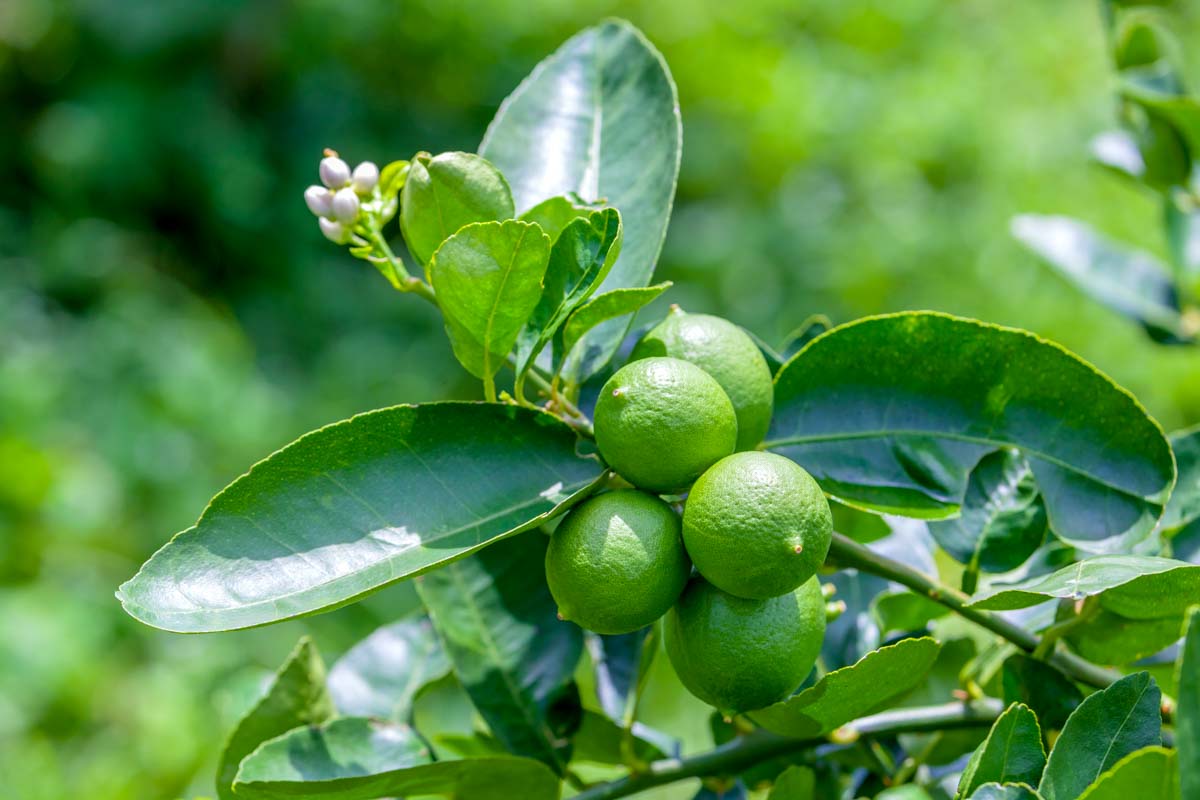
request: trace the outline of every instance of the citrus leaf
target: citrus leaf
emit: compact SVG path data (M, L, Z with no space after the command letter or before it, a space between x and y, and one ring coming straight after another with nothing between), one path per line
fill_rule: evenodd
M1178 659L1176 674L1176 683L1178 696L1175 723L1175 743L1177 747L1182 796L1187 798L1200 796L1200 610L1192 609L1188 616L1186 634Z
M429 266L429 278L437 296L456 357L469 372L479 378L490 379L500 369L539 300L550 251L550 239L537 225L516 220L471 224L461 229L440 245Z
M1042 800L1041 796L1029 786L1018 784L1007 784L989 783L981 786L970 796L970 800Z
M233 785L240 763L261 744L299 726L318 724L334 716L334 706L326 689L324 665L312 641L307 636L302 638L277 672L266 692L256 704L240 721L228 740L220 756L217 773L217 794L220 800L234 800Z
M1159 746L1152 746L1137 751L1126 756L1105 773L1080 796L1078 800L1129 800L1133 798L1140 800L1176 800L1180 797L1177 779L1176 752Z
M128 613L147 624L178 632L207 632L251 627L335 608L395 582L425 572L555 516L592 490L604 471L597 461L576 456L576 435L555 417L533 410L492 404L451 402L395 407L366 413L312 432L264 460L214 498L195 526L179 534L153 556L117 593Z
M1170 123L1186 141L1191 152L1200 152L1200 102L1195 97L1182 93L1175 77L1169 67L1164 71L1155 69L1126 71L1122 77L1121 92L1123 96L1137 103Z
M577 196L561 195L543 201L521 214L519 219L538 224L554 243L562 232L574 219L587 216L593 211L599 208L598 204L587 203Z
M558 372L567 356L573 353L575 358L585 366L585 372L591 372L591 366L596 359L607 359L602 350L596 348L587 333L606 321L633 313L651 302L673 285L669 281L646 287L617 289L595 296L581 306L570 316L562 330L561 339L555 341L554 371ZM589 352L575 352L577 343L583 348L593 347Z
M932 638L903 639L895 644L870 652L855 664L826 674L813 686L787 699L748 715L760 726L781 735L803 738L825 734L857 718L885 708L898 700L921 682L936 660L940 647Z
M243 763L235 785L237 797L249 800L277 800L300 797L317 797L323 800L371 800L384 797L427 795L476 800L507 800L517 796L534 800L555 800L559 795L558 779L543 765L531 759L499 756L434 762L420 738L407 725L347 716L319 726L299 728L264 744Z
M886 636L890 632L907 632L921 630L931 621L945 616L950 613L947 607L921 594L909 591L884 592L875 596L871 602L870 609L881 633Z
M580 727L573 737L572 760L603 764L626 765L628 757L622 746L626 733L622 727L604 714L586 709L582 715ZM644 763L664 758L668 755L654 743L638 734L644 727L635 723L630 738L633 756Z
M675 86L663 58L636 28L624 21L610 20L578 33L538 66L500 107L480 146L480 153L497 165L510 182L518 211L529 209L550 197L573 193L587 201L600 200L620 210L625 220L624 241L620 256L599 290L645 286L649 282L663 242L673 202L680 163L682 132ZM587 369L600 369L611 357L628 326L628 319L614 319L589 334L587 350L603 354L589 361ZM570 370L579 382L589 376L583 367Z
M1068 217L1026 214L1014 217L1011 227L1014 237L1044 260L1091 298L1111 309L1140 323L1151 338L1164 343L1178 343L1192 340L1184 327L1178 296L1170 269L1150 254L1115 243L1097 233L1088 225Z
M428 264L438 247L461 228L472 223L507 220L514 216L513 197L504 176L488 161L474 154L459 152L449 152L432 157L422 153L412 160L401 194L400 223L405 240L411 254L422 264Z
M1040 724L1047 729L1060 730L1076 707L1082 702L1083 696L1079 688L1059 670L1043 661L1020 653L1007 657L1002 668L1003 699L1007 703L1020 702L1028 706L1037 714Z
M579 694L571 679L582 652L582 634L577 626L557 619L557 609L545 580L544 562L548 539L539 531L529 531L422 577L415 585L443 641L457 677L492 732L510 752L539 759L561 773L569 757L569 736L579 723Z
M995 722L983 744L976 749L961 776L957 796L961 798L973 794L985 783L1011 783L1033 785L1039 781L1046 761L1041 732L1036 715L1025 705L1014 703L1007 708Z
M767 800L813 800L815 792L815 775L810 768L798 766L790 766L776 778Z
M1159 652L1180 639L1183 620L1181 616L1173 616L1156 619L1130 619L1101 608L1096 613L1070 629L1065 638L1072 649L1086 659L1099 664L1129 664ZM1072 612L1068 609L1063 609L1064 617Z
M1178 473L1178 480L1163 514L1161 526L1166 532L1174 532L1200 519L1200 426L1190 428L1172 433L1169 438L1175 456Z
M1190 605L1200 602L1200 567L1177 560L1146 556L1111 555L1092 557L1067 566L1049 575L1033 578L1016 584L995 587L991 592L971 600L970 606L990 610L1011 610L1029 607L1053 599L1079 600L1099 594L1101 607L1131 619L1157 619L1181 615Z
M653 625L627 634L603 635L585 632L585 643L594 668L597 697L605 714L618 723L624 724L628 721L636 699L648 674L649 667L658 649L657 628Z
M1069 718L1051 752L1038 789L1046 800L1075 800L1106 771L1127 755L1142 748L1161 744L1160 689L1147 672L1139 672L1118 680L1107 688L1088 696Z
M344 654L331 668L328 680L329 690L340 713L351 716L371 717L409 722L413 703L421 689L431 682L448 674L450 665L429 619L422 616L380 627Z
M573 311L585 302L612 266L620 251L623 233L620 215L616 209L608 208L572 220L561 232L552 246L539 301L517 340L517 373L523 373L530 368L536 358Z
M931 534L944 550L961 563L992 573L1009 572L1024 563L1042 543L1047 527L1045 508L1040 500L1032 471L1024 457L1014 450L1004 449L987 454L970 473L959 516L954 519L931 521L928 526Z
M834 329L807 344L776 376L775 416L765 446L796 460L835 498L874 510L914 516L945 517L957 512L965 491L968 472L987 451L1017 446L1028 459L1042 494L1052 530L1077 548L1102 551L1124 548L1148 535L1161 513L1174 480L1174 461L1162 431L1131 395L1071 353L1030 333L933 312L914 312L866 318Z

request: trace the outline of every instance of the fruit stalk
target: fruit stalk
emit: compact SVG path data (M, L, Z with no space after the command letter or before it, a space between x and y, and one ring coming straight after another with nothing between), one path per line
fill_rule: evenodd
M615 800L655 787L694 777L733 774L771 758L812 748L830 742L824 737L800 739L780 736L760 729L701 754L681 759L664 759L651 763L646 771L592 787L575 796L575 800ZM863 737L990 726L1004 708L999 700L985 699L970 702L892 710L861 718L839 729L839 740L854 741Z
M943 584L906 565L883 556L841 534L834 532L828 558L841 567L850 567L896 582L945 606L961 616L1000 636L1028 653L1034 653L1042 642L1041 637L992 612L969 607L970 598L958 590ZM1047 661L1075 680L1097 688L1105 688L1123 676L1120 672L1096 665L1071 653L1059 650L1048 654Z

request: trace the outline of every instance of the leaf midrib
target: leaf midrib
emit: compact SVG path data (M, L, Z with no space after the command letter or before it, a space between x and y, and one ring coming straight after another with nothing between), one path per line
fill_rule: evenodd
M491 370L491 352L492 333L496 315L501 303L505 288L511 275L526 234L532 226L521 225L520 230L520 236L513 248L508 267L504 270L500 284L493 298L492 306L487 317L485 328L483 345L485 374L490 376L495 373Z

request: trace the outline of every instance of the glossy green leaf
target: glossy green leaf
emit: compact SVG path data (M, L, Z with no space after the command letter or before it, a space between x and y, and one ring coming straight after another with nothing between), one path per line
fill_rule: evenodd
M1191 341L1191 336L1186 332L1175 285L1169 268L1150 255L1110 241L1082 222L1064 217L1025 214L1013 219L1012 234L1091 298L1115 311L1140 323L1154 340L1172 343Z
M957 797L969 797L985 783L1037 785L1046 762L1041 730L1034 712L1022 704L1011 704L995 722L983 744L975 750L961 776Z
M226 743L219 759L217 774L217 794L220 800L234 800L233 785L241 761L263 743L299 726L319 724L334 716L334 705L326 688L324 665L312 641L304 636L276 674L266 692L251 710L242 718Z
M1192 609L1188 615L1185 639L1178 658L1176 673L1177 708L1175 719L1175 742L1178 753L1179 768L1182 796L1188 798L1200 796L1200 610Z
M473 556L426 575L417 582L417 589L441 636L457 677L493 733L510 752L539 759L561 773L569 757L569 736L579 721L579 697L571 678L582 651L582 634L577 626L557 619L557 609L545 581L544 560L548 539L539 530L506 540Z
M251 627L338 607L397 581L417 575L554 517L593 489L604 470L596 460L576 456L576 437L569 427L547 414L511 406L453 402L397 407L366 413L312 432L263 461L213 499L197 524L165 544L117 594L129 614L150 625L179 632L205 632Z
M1021 784L1007 784L989 783L981 786L970 796L969 800L1042 800L1041 796L1031 787Z
M472 223L508 220L514 216L513 197L505 178L491 163L477 155L460 152L448 152L433 157L423 153L412 160L401 195L400 221L403 234L410 252L422 264L428 264L441 244L463 227Z
M1180 796L1177 778L1177 761L1175 751L1156 746L1142 749L1128 755L1115 764L1112 769L1106 772L1080 796L1079 800L1170 800L1177 800Z
M1181 615L1190 605L1200 602L1200 566L1175 560L1148 556L1112 555L1093 557L1070 565L1050 574L1007 586L997 586L988 593L973 600L971 606L991 610L1009 610L1029 607L1053 598L1075 600L1098 595L1102 607L1131 619L1154 619Z
M1140 181L1145 173L1146 166L1138 147L1136 139L1126 130L1112 130L1101 133L1092 139L1090 146L1091 154L1097 163L1117 174L1135 181Z
M653 625L631 633L618 635L603 635L585 632L585 644L592 662L595 676L597 698L605 714L615 721L624 724L632 720L632 713L649 672L649 668L658 650L658 629Z
M867 318L834 329L812 341L776 376L775 416L765 446L797 461L832 495L852 505L916 516L943 517L956 512L966 489L968 472L986 452L1005 447L1019 447L1031 465L1055 533L1076 546L1092 550L1119 549L1147 536L1160 514L1174 480L1174 463L1164 434L1135 399L1092 367L1056 345L1025 332L932 312L914 312Z
M603 323L635 312L651 302L673 285L669 281L650 286L614 290L595 296L581 306L570 316L562 330L560 339L555 340L554 368L556 373L570 354L583 366L584 373L589 373L609 356L588 337L587 333Z
M931 621L951 613L946 606L923 595L910 591L900 591L892 593L882 593L875 596L871 603L871 610L881 633L886 636L890 632L907 632L921 630Z
M1182 136L1188 148L1195 153L1200 153L1200 100L1180 91L1177 78L1170 67L1127 71L1123 74L1120 87L1123 96L1164 119Z
M1125 677L1106 688L1087 697L1069 718L1051 752L1038 789L1046 800L1075 800L1095 781L1124 757L1142 748L1161 744L1160 689L1147 672L1139 672Z
M1006 703L1020 702L1030 707L1036 714L1042 727L1046 729L1060 730L1076 707L1082 702L1083 695L1078 686L1059 670L1043 661L1019 653L1008 657L1003 664L1001 675L1003 698Z
M620 210L625 222L624 241L620 257L600 290L645 286L650 279L664 239L674 197L680 161L682 132L675 87L663 58L634 26L614 19L580 32L542 62L501 106L480 147L480 153L495 163L510 181L519 212L530 208L550 197L573 193L587 201L601 200ZM587 350L603 354L586 362L589 369L601 368L619 344L629 319L613 319L589 333ZM588 376L581 366L570 370L579 381Z
M601 205L586 202L576 195L561 195L546 199L521 214L519 219L538 224L554 243L562 232L575 218L586 217L592 212L599 209Z
M299 728L263 745L243 763L235 785L237 797L252 800L282 800L286 798L309 797L325 800L373 800L377 798L403 796L437 796L462 800L511 800L514 796L534 800L556 800L560 794L558 780L542 763L526 758L496 756L434 762L422 740L407 725L347 716L319 726Z
M785 700L750 714L751 718L762 727L783 735L803 738L825 734L857 718L883 709L896 702L921 682L936 660L940 647L932 638L911 638L871 652L853 665L828 673L813 686Z
M329 690L340 713L350 716L372 717L400 721L409 721L413 703L421 689L449 672L450 664L428 618L422 616L382 626L348 651L331 668L328 680Z
M768 800L813 800L815 793L815 775L810 768L798 766L790 766L777 777L768 796Z
M586 709L582 715L580 726L572 738L573 744L572 760L604 764L624 765L629 761L623 743L627 736L626 730L604 714ZM664 758L666 754L652 742L638 735L636 727L628 736L628 741L633 757L644 763Z
M1064 637L1072 649L1086 659L1099 664L1118 665L1129 664L1159 652L1181 638L1183 621L1179 615L1155 619L1131 619L1100 608L1098 612L1070 630Z
M1166 507L1160 525L1165 531L1172 532L1200 519L1200 425L1190 428L1172 433L1169 438L1175 456L1178 473L1178 480Z
M550 239L537 225L516 220L472 224L459 230L438 248L429 266L430 281L436 293L456 357L472 375L488 380L500 369L538 303L550 252Z
M947 553L973 570L995 573L1011 571L1023 564L1043 542L1047 527L1045 508L1040 499L1033 473L1024 457L1017 451L1006 449L988 453L971 472L959 516L953 519L932 521L928 524L931 535Z
M608 208L572 220L561 232L552 246L539 301L517 340L517 371L522 374L527 370L572 312L583 304L603 279L619 255L623 233L620 214L616 209Z

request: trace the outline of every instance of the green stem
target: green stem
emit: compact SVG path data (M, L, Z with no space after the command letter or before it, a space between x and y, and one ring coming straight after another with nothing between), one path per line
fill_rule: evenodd
M416 294L437 307L438 304L434 291L431 286L419 278L411 276L400 259L392 251L380 229L372 227L368 231L368 241L385 257L382 265L377 261L372 260L396 290Z
M735 774L765 760L826 744L828 740L823 737L800 739L780 736L764 730L758 730L704 753L681 759L665 759L652 762L645 771L593 787L575 796L575 800L612 800L685 779L704 776ZM987 699L966 704L960 703L895 710L861 718L840 729L839 738L843 739L990 726L1004 708L1001 702Z
M1042 632L1041 641L1033 653L1034 657L1040 660L1045 660L1052 651L1059 640L1075 628L1091 619L1099 609L1095 596L1086 599L1083 603L1083 607L1076 613L1064 620L1056 623L1047 628Z
M992 612L967 606L971 599L958 590L943 584L906 565L883 556L840 534L834 533L829 556L840 566L853 568L896 582L945 606L961 616L1002 637L1026 652L1033 653L1042 641L1039 636ZM1121 672L1098 666L1069 652L1057 652L1049 655L1048 662L1076 680L1097 688L1104 688L1122 677Z

